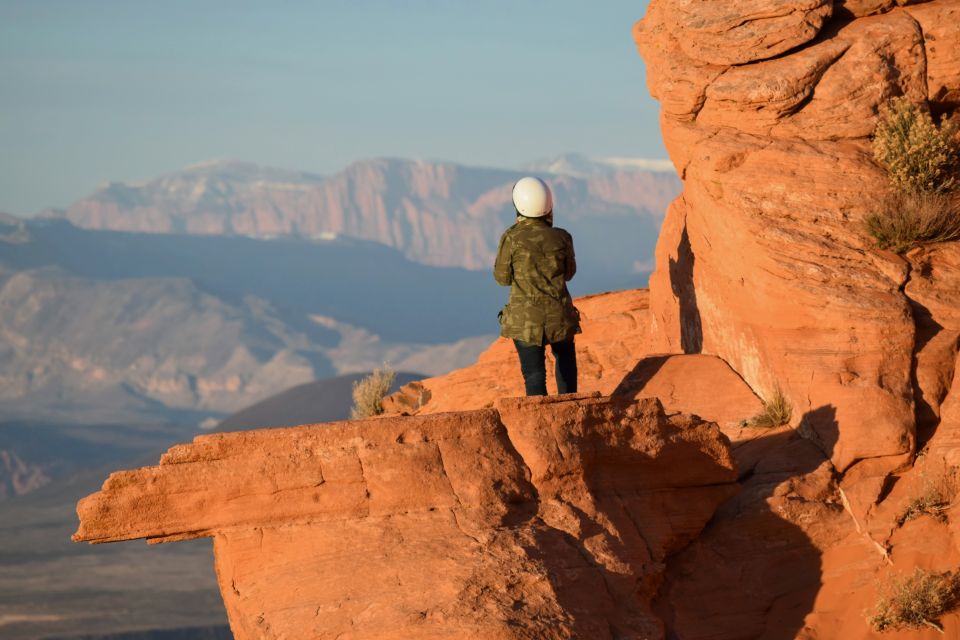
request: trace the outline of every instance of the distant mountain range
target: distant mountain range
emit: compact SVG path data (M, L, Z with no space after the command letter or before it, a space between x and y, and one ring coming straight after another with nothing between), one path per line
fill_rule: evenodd
M119 629L197 627L221 634L224 617L204 543L155 549L129 544L120 553L70 544L76 499L98 487L110 469L155 461L157 450L192 437L199 427L229 429L344 418L353 379L387 359L396 370L436 375L471 363L497 333L496 314L507 297L489 273L498 236L513 220L509 189L522 172L383 158L359 163L330 178L223 161L195 166L140 185L110 184L62 211L49 211L28 219L0 214L0 597L3 637L26 639L52 635L103 634ZM558 224L574 234L580 270L570 287L574 295L645 285L662 214L680 187L674 175L642 162L565 156L526 169L546 176L556 191ZM39 602L56 615L34 615ZM174 632L146 637L191 637Z
M470 363L498 330L495 318L507 295L489 274L499 235L514 219L509 190L524 172L399 159L377 159L356 163L331 178L228 161L201 164L137 185L111 183L62 211L47 211L28 220L0 214L0 418L107 423L167 420L190 423L212 420L284 389L316 379L370 369L387 359L396 368L436 375ZM654 162L625 159L592 160L573 154L531 165L526 171L544 174L556 191L557 224L573 232L580 270L570 287L575 295L645 285L661 216L680 187L675 175ZM3 465L13 470L21 463L10 458Z
M85 229L214 235L239 235L264 239L283 237L324 239L341 236L373 241L399 250L406 258L426 265L489 269L500 234L514 216L509 194L515 181L531 170L546 177L555 191L556 223L572 232L578 249L595 270L630 272L651 248L668 203L679 193L680 183L673 171L664 171L664 161L617 159L594 161L572 154L534 164L526 171L469 167L458 164L383 158L358 162L330 177L260 167L242 162L212 162L196 165L142 184L111 183L63 210L43 212L44 217L61 217Z
M343 239L321 242L287 240L270 242L239 237L184 236L83 230L61 221L25 221L15 227L0 225L0 419L21 418L91 422L198 421L227 413L289 387L340 373L368 370L388 359L393 366L431 373L469 364L495 333L501 292L486 273L420 265L379 244Z

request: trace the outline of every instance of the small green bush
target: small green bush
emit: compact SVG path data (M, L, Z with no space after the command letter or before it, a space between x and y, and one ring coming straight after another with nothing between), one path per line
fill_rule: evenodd
M771 428L780 426L789 423L792 416L792 408L779 387L775 391L773 397L765 401L763 411L745 422L744 426Z
M379 415L383 413L382 401L393 385L397 374L385 363L381 368L376 368L369 376L354 382L352 391L353 403L351 414L351 419L360 419Z
M958 211L957 197L939 193L892 191L879 202L877 211L867 216L865 221L868 232L875 238L880 248L902 253L924 242L939 242L960 239L960 211Z
M882 112L873 140L873 152L875 160L888 171L891 182L897 191L908 192L945 193L960 185L960 124L956 118L946 119L938 128L929 112L914 104L904 96L891 100Z
M912 575L905 577L890 577L885 582L878 584L879 599L873 613L868 616L868 621L873 630L881 632L903 629L919 629L925 627L932 627L942 631L938 619L944 614L956 607L960 598L960 579L950 572L940 573L929 572L917 567Z

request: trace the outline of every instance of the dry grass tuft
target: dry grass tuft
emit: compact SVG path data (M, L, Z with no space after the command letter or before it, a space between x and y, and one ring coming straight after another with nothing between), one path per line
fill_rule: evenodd
M893 191L881 200L878 211L868 216L865 221L868 232L877 240L877 244L880 248L902 253L924 242L936 242L960 239L960 207L957 196L938 193Z
M919 629L925 627L932 627L943 632L938 620L944 614L955 608L960 600L960 577L951 572L939 573L929 572L917 567L912 575L904 577L889 577L885 582L878 584L879 599L873 613L868 616L868 621L874 631L881 632L903 629Z
M902 526L905 522L924 515L929 515L940 521L947 521L946 511L951 505L960 490L960 476L957 468L953 467L939 469L936 473L924 476L921 492L910 500L897 519L897 523Z
M764 401L764 408L762 412L750 419L744 422L743 426L771 428L780 426L789 423L792 416L792 408L779 387L775 391L771 399Z
M353 383L352 395L354 403L351 413L351 419L360 419L379 415L383 413L382 401L393 385L397 374L385 363L381 368L376 368L369 376Z
M939 128L934 122L929 112L904 97L892 99L883 110L874 134L873 147L874 159L888 171L892 184L897 191L912 192L945 193L960 186L960 122L957 118L945 119Z

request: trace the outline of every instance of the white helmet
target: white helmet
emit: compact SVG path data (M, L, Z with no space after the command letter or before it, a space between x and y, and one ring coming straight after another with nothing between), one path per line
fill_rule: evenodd
M518 212L525 217L537 218L545 216L552 212L553 206L551 191L545 182L537 177L528 177L521 178L514 186L512 194L513 202Z

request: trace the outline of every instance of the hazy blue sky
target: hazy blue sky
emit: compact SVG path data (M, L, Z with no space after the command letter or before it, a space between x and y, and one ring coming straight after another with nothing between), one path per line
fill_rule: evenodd
M149 178L205 159L228 158L328 174L364 157L393 156L449 160L470 164L510 167L571 150L596 155L666 157L657 127L656 106L646 92L643 66L630 35L631 26L645 11L647 0L557 1L343 0L248 2L213 0L1 0L0 5L0 211L22 214L68 203L93 191L100 182Z

